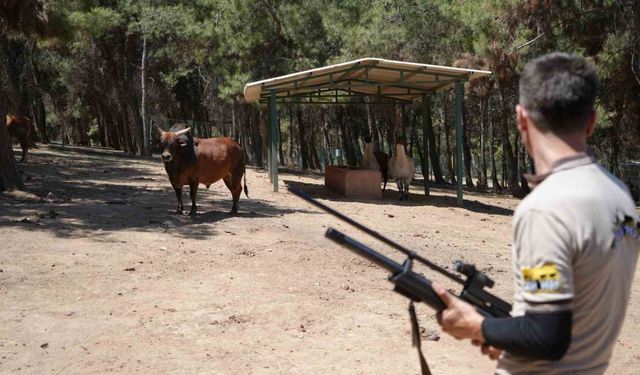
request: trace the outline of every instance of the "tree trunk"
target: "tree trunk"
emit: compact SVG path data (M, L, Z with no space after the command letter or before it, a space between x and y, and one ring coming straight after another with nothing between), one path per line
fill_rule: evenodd
M409 156L413 157L414 153L414 148L417 141L417 114L414 112L412 115L412 121L410 131L410 142L407 149L408 153Z
M368 104L365 104L366 114L367 118L367 122L369 134L372 140L372 143L375 144L375 143L378 139L377 133L374 128L373 120L371 111L370 104L367 103L371 100L369 100L369 97L365 97L364 101Z
M331 153L331 144L329 134L329 123L327 119L327 117L323 111L322 116L323 132L324 138L325 160L325 165L329 165L327 164L333 165L333 156Z
M445 149L450 182L454 185L456 185L456 175L455 170L453 166L453 154L451 149L450 140L450 128L451 130L449 113L448 109L448 105L449 101L447 99L443 108L443 117L444 133Z
M143 36L142 56L141 61L141 117L143 132L143 153L146 157L151 155L150 142L150 130L147 125L146 104L146 89L145 85L146 77L146 63L147 45L147 41L146 36Z
M318 170L322 169L322 165L319 159L317 149L315 142L315 137L313 136L315 133L315 126L314 128L314 133L312 133L307 136L311 139L309 139L309 146L308 148L310 153L310 157L309 159L312 163L312 168Z
M240 135L237 127L235 102L231 105L231 122L232 130L231 132L235 138L240 138ZM221 123L224 120L221 118ZM221 112L221 116L222 117L222 113Z
M426 128L427 134L423 134L423 137L427 137L428 143L428 148L429 158L431 161L431 168L433 172L434 178L436 183L441 184L445 183L440 165L440 160L436 146L435 134L434 133L432 113L431 103L431 99L427 97L426 113L423 113L423 116L426 116Z
M480 189L485 189L488 187L487 178L487 162L486 157L485 136L486 124L487 126L488 113L487 106L488 108L487 96L480 98L480 147L479 154L480 152L479 175L479 179L478 184Z
M279 163L280 165L284 165L285 159L284 160L283 145L284 141L282 137L281 121L281 117L279 116L278 115L277 122L278 142L279 159Z
M469 142L470 123L470 119L467 106L469 101L463 99L462 104L462 120L463 142L463 149L464 165L466 185L469 188L474 188L473 178L471 173L472 167L472 160L470 147Z
M297 106L297 118L298 134L300 142L300 149L301 163L302 163L301 167L305 170L309 168L308 156L307 141L306 143L305 125L303 122L303 116L301 106Z
M421 174L422 174L426 184L429 179L429 170L427 156L425 152L424 153L423 148L420 141L419 143L417 139L416 142L416 150L418 154L419 159L421 168ZM423 141L422 143L426 145L424 141L424 133L423 135Z
M31 42L29 48L29 60L31 76L31 80L33 85L33 93L34 97L32 107L32 122L36 131L37 131L40 142L46 144L50 142L46 132L46 113L43 100L43 93L39 84L37 68L34 62L35 46L35 42Z
M288 133L289 137L288 142L288 154L290 161L294 161L295 138L294 131L294 125L293 112L292 105L288 105L288 116L289 120L288 125Z
M0 185L0 191L10 191L16 189L24 189L24 185L21 177L18 171L14 155L12 148L12 144L5 124L7 112L3 105L0 108Z
M248 116L255 120L251 122L255 125L252 130L254 137L254 150L256 157L256 164L261 167L263 167L267 158L270 146L269 143L270 132L268 122L268 112L266 112L255 110L249 105L243 105L245 114L248 112ZM272 156L276 158L276 155Z
M498 86L499 88L501 107L502 113L501 120L501 138L504 152L503 155L507 175L505 176L508 182L508 185L512 194L516 196L519 192L519 182L517 176L518 173L517 168L517 164L512 146L510 140L509 120L514 116L508 105L504 85L499 82Z
M44 101L41 94L38 93L35 100L36 100L34 112L35 112L34 121L35 125L38 127L40 138L40 142L47 144L50 142L46 129L46 109L44 105Z
M347 136L346 132L345 119L344 109L341 105L338 110L339 138L341 142L342 150L342 164L350 164L349 155L349 149Z
M495 144L494 135L493 122L487 117L488 120L490 139L489 149L491 165L491 173L492 187L495 192L500 192L502 189L497 176L497 169L495 157Z
M501 163L502 175L502 186L508 186L507 177L507 166L506 161L504 156L505 152L504 145L503 143L503 150Z

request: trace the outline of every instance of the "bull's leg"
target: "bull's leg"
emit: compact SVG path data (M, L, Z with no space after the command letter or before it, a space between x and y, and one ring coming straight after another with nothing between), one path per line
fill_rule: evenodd
M26 162L27 158L28 145L26 140L23 140L19 142L22 149L22 156L20 162Z
M400 196L399 200L402 201L403 199L403 195L402 180L398 178L396 181L397 187L400 194Z
M382 191L383 192L385 191L388 179L388 171L384 170L382 171L382 175L384 183Z
M189 215L195 215L197 210L196 201L197 192L198 186L198 182L193 182L189 184L190 188L190 196L192 204L190 210Z
M229 214L236 214L238 210L238 203L242 190L242 174L234 175L230 174L223 179L224 182L232 194L233 202L232 208Z
M174 187L174 190L176 194L178 202L178 207L176 211L177 214L182 214L183 212L184 206L183 208L182 193L182 188L180 187Z

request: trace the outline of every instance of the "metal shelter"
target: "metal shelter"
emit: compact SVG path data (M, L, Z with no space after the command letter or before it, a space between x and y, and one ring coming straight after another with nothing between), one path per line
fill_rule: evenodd
M365 58L291 74L246 84L244 90L244 97L247 102L268 103L269 113L268 129L270 138L268 154L269 175L274 191L278 192L277 129L277 104L348 104L339 99L356 95L367 95L372 97L392 99L401 104L408 104L420 102L426 105L428 96L438 91L454 87L455 91L456 157L457 200L459 205L463 205L462 178L462 118L461 114L463 89L464 82L490 75L491 71L458 68L372 58ZM426 116L423 116L423 126L426 134ZM424 153L428 155L425 135ZM426 190L428 176L424 176ZM383 104L371 101L369 104Z

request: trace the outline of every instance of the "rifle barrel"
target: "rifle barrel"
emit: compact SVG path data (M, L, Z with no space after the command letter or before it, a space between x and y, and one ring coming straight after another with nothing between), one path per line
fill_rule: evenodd
M306 193L291 187L287 187L290 192L317 207L325 211L355 227L372 236L382 242L390 246L425 265L431 269L463 285L466 282L460 277L450 272L438 265L419 255L414 251L408 249L392 240L369 228L344 215L313 198Z
M355 253L363 257L381 267L392 273L396 273L402 271L402 265L365 245L355 240L332 228L328 228L325 234L326 237L339 244L346 247Z

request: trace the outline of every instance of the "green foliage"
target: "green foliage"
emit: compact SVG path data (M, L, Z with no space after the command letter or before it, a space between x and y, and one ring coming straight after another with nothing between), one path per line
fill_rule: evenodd
M65 116L82 117L91 123L91 138L96 139L102 126L117 128L119 138L136 137L136 126L122 127L137 121L141 93L142 49L146 46L145 62L148 106L154 115L206 122L215 117L224 123L231 122L227 103L240 103L244 86L248 82L334 63L370 56L428 63L490 69L496 74L480 87L469 87L470 143L477 146L480 101L488 103L488 116L497 130L506 116L507 143L515 138L515 121L503 112L517 104L517 77L525 63L535 56L554 50L563 50L586 56L596 65L602 81L602 95L598 98L599 119L605 129L617 129L597 135L611 138L604 142L620 148L619 154L606 156L608 160L640 156L635 154L640 137L633 127L639 120L640 85L634 75L640 75L640 64L633 73L631 59L640 60L640 48L637 36L640 9L634 1L598 0L572 1L484 0L197 0L55 0L48 9L48 25L35 21L21 28L7 20L1 27L21 37L21 44L33 59L33 75L26 69L21 78L27 83L29 74L38 78L24 87L26 97L44 96L53 126L60 126ZM34 11L38 0L24 2L24 11ZM392 115L379 113L376 118L387 126ZM503 158L503 150L496 141L494 155ZM338 116L331 110L313 113L319 116ZM255 148L260 137L252 133L252 144ZM108 110L123 115L124 119L113 116ZM282 133L293 139L289 128ZM242 109L244 115L250 118L249 110Z

